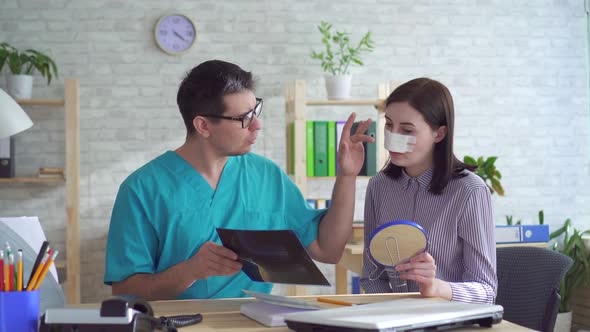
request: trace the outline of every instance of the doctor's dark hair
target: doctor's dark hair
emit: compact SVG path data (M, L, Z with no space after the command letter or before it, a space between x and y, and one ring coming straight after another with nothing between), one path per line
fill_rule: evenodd
M406 102L421 114L433 131L442 126L447 126L447 132L443 140L435 144L433 154L433 174L429 189L431 193L438 195L442 193L452 177L460 178L466 176L465 170L475 171L476 167L462 162L455 157L453 150L454 120L454 111L453 100L448 88L438 81L427 78L418 78L403 84L394 90L386 100L385 106L398 102ZM398 179L402 173L402 168L388 161L382 172L391 178Z
M186 74L180 85L177 96L177 104L184 121L189 136L195 132L193 121L195 117L200 114L211 114L222 115L225 111L225 106L223 102L223 96L244 91L254 91L255 83L252 73L244 70L235 64L219 60L211 60L199 64ZM221 121L222 119L210 118L210 121L215 122Z

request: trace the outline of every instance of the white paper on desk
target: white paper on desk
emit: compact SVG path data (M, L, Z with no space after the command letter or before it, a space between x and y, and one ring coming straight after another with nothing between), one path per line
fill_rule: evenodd
M33 249L35 253L38 253L44 241L46 241L46 237L39 221L38 217L25 217L0 217L0 221L17 234ZM54 263L50 267L50 271L56 280L58 280L58 275ZM18 249L25 249L23 248L18 248L14 247L14 244L11 244L12 250L15 254ZM0 243L1 248L4 248L4 243ZM36 257L32 257L34 262ZM29 276L25 274L25 279Z
M282 306L294 308L313 310L316 310L321 308L320 306L314 305L302 300L285 297L286 296L268 294L249 290L241 290L246 294L251 296L261 301L272 304Z
M282 305L277 305L261 301L257 301L245 304L240 306L240 313L268 327L286 326L284 319L287 314L307 311L315 309L304 309L284 306Z

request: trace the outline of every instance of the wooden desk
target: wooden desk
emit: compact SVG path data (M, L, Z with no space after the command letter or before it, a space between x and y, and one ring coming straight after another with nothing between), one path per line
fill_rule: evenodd
M350 243L346 245L343 255L340 261L336 266L335 277L336 294L348 294L348 284L347 271L351 271L361 275L362 271L362 262L364 246L364 242L360 241L354 243ZM548 243L512 243L510 244L498 244L497 247L520 246L530 246L546 248Z
M254 301L252 298L238 299L200 300L164 301L159 301L151 302L153 308L156 316L165 316L200 313L203 315L203 321L197 325L181 328L180 332L201 331L234 331L249 332L258 331L263 332L290 331L285 327L269 328L259 324L255 321L248 318L239 313L240 305ZM336 298L355 303L369 303L385 301L407 297L414 297L418 295L414 293L402 295L398 294L347 295L341 296L335 295L326 297ZM457 331L488 331L492 332L501 331L532 331L528 329L503 320L500 324L494 325L493 330L476 326L460 329ZM303 296L297 298L303 298L307 299L311 302L319 304L325 307L340 307L333 305L315 302L315 296Z

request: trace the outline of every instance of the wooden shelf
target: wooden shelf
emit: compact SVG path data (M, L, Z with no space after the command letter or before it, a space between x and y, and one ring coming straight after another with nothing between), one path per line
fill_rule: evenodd
M355 106L366 105L373 106L378 109L383 109L384 100L378 99L376 100L306 100L305 103L306 105L323 106Z
M64 106L65 104L65 100L63 99L17 99L16 102L21 105L34 106Z
M500 243L496 244L497 249L498 248L505 247L534 247L545 248L549 247L547 242L523 242L521 243Z
M46 183L65 182L65 178L63 177L48 178L28 177L16 177L14 178L0 178L0 183Z
M80 122L80 106L79 83L77 79L67 78L64 81L64 93L63 98L27 99L19 99L15 101L22 106L32 106L59 107L63 108L64 114L65 154L64 175L60 177L39 178L36 174L29 177L5 178L0 178L0 184L17 183L30 183L34 184L51 183L64 183L65 191L65 249L64 258L56 262L56 267L66 267L66 282L64 289L68 305L80 304L80 220Z

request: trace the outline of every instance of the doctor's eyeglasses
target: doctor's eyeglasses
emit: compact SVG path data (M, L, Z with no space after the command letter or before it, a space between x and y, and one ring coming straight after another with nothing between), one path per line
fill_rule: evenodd
M237 121L241 121L242 125L244 129L249 127L255 117L259 117L262 111L263 100L260 98L256 98L256 104L254 108L247 112L237 117L230 117L221 115L209 114L199 114L200 116L207 117L224 119Z

